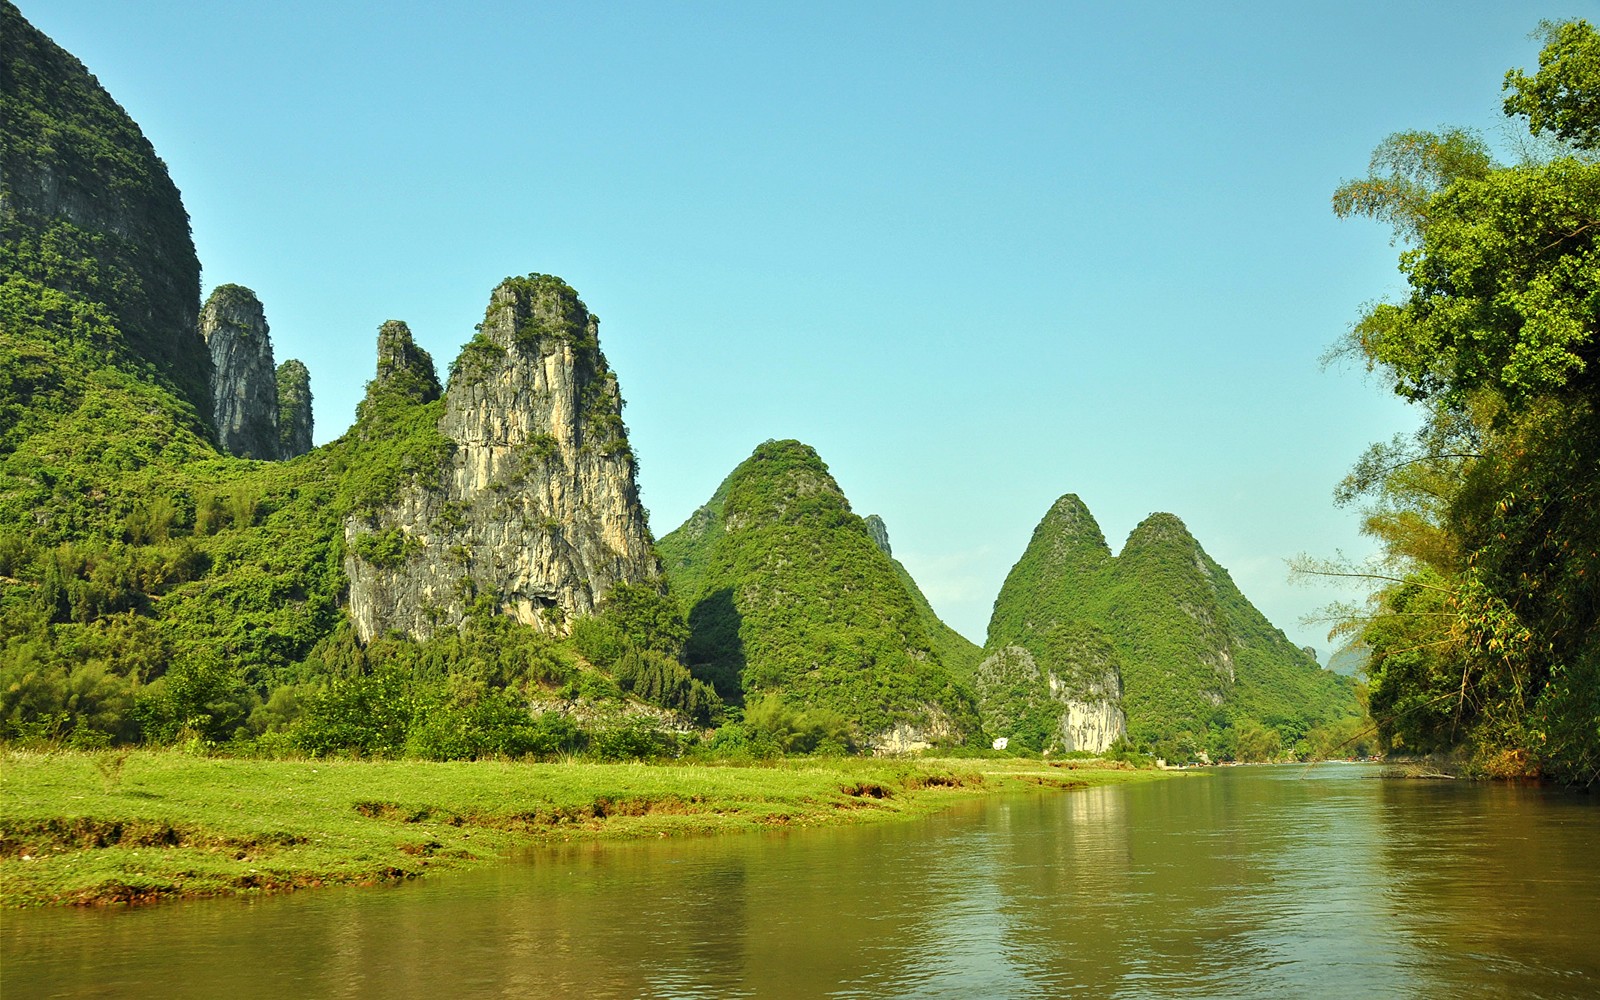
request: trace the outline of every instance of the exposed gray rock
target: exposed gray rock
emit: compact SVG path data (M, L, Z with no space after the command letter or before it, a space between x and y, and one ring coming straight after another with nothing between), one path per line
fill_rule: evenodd
M312 447L313 421L309 371L303 363L291 358L279 366L276 373L278 405L279 458L287 460L309 452Z
M455 446L431 487L422 475L403 485L395 503L374 513L352 517L346 524L350 611L363 641L395 630L420 638L462 622L479 596L489 599L495 609L546 632L564 634L619 582L655 582L662 574L636 487L634 458L627 444L617 383L597 345L598 322L566 284L551 276L508 279L496 289L478 335L461 351L444 394L439 429ZM412 343L402 324L384 324L377 388L412 386L424 395L432 361ZM383 544L361 540L375 534Z
M895 724L886 730L868 735L862 741L862 746L876 756L891 756L923 752L960 735L948 715L936 706L928 705L924 720L915 723L904 721Z
M875 544L885 555L892 555L886 524L878 514L870 514L864 520L868 532Z
M269 332L261 304L250 289L228 283L215 288L200 312L200 330L213 362L212 389L213 417L218 446L234 456L261 459L276 459L279 453L277 376L273 361Z
M976 670L975 681L985 732L1027 744L1041 739L1041 749L1101 752L1126 733L1126 720L1122 705L1122 682L1115 652L1104 637L1089 630L1074 630L1051 635L1039 654L1018 644L1005 646L986 657Z

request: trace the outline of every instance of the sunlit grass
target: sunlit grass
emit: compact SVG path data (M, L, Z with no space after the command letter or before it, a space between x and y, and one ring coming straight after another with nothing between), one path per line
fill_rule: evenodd
M702 835L780 827L869 822L930 812L959 799L1033 787L1063 787L1147 779L1153 772L1062 768L1025 760L794 759L763 766L492 762L286 761L199 758L168 751L8 752L5 757L0 803L0 900L6 905L125 902L406 878L499 858L518 846L554 840Z

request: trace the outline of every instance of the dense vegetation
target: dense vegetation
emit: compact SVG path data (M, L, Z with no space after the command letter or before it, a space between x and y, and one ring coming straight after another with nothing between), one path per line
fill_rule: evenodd
M491 602L480 602L463 629L421 644L396 637L358 645L343 606L344 518L387 504L405 482L429 481L453 445L437 428L443 404L432 363L397 322L380 331L380 369L345 436L291 462L255 462L226 457L209 440L209 354L197 334L198 268L179 195L138 128L77 61L34 30L10 4L0 4L4 150L0 316L0 636L0 739L86 746L139 743L231 748L232 752L458 757L586 752L602 757L652 755L720 707L653 647L598 662L498 616ZM355 545L380 560L401 539L361 536ZM304 367L286 365L278 375L296 393L309 393ZM533 274L526 285L577 299L559 279ZM666 710L640 716L639 701ZM612 631L628 637L626 615Z
M779 711L779 707L820 716L820 725L845 741L869 737L901 723L959 741L978 732L972 698L935 653L913 599L861 518L855 515L822 461L810 447L795 441L767 441L729 475L708 503L659 545L673 590L687 603L690 634L685 652L691 669L728 700L746 704L746 713Z
M1334 731L1354 736L1359 709L1351 683L1321 669L1256 610L1175 516L1155 513L1132 532L1120 556L1114 557L1091 514L1075 494L1053 504L1006 580L995 604L986 649L991 653L1012 645L1029 650L1041 666L1067 677L1073 664L1118 662L1121 667L1129 739L1135 746L1174 760L1187 760L1203 752L1214 758L1268 759L1286 752L1316 754L1334 749L1345 738L1333 739ZM1095 653L1107 639L1116 656Z
M1504 774L1545 773L1585 785L1600 780L1600 35L1585 21L1548 25L1538 73L1508 72L1503 109L1539 142L1514 165L1496 163L1481 138L1462 130L1396 133L1373 153L1370 176L1341 185L1333 197L1335 211L1388 221L1407 248L1399 259L1411 293L1367 310L1337 353L1357 356L1424 415L1420 431L1371 448L1341 487L1340 500L1366 504L1365 529L1385 547L1386 567L1324 567L1324 571L1368 575L1381 583L1369 610L1351 616L1347 627L1368 649L1372 713L1388 746L1411 752L1459 750L1481 771Z
M462 626L421 641L390 635L359 643L345 607L350 553L378 567L403 564L419 542L379 517L405 489L437 486L456 445L439 429L445 406L433 361L398 321L380 328L377 370L352 426L340 439L284 462L248 461L218 452L209 421L210 356L197 334L198 268L180 196L138 128L80 65L0 0L0 156L0 371L0 739L87 747L147 743L242 754L456 758L584 753L609 760L700 752L736 757L846 751L929 738L952 745L981 736L970 685L978 650L940 622L914 582L853 512L815 452L795 442L767 442L726 480L708 504L661 545L673 586L618 586L564 640L544 636L503 616L496 596L461 581ZM482 333L517 317L510 348L560 340L591 376L580 404L584 446L609 455L628 451L616 382L598 349L596 323L567 284L537 273L502 283L479 330L450 367L451 384L467 387L508 349ZM1153 650L1154 663L1200 646L1165 634L1164 611L1139 604L1144 592L1176 593L1188 548L1148 560L1149 581L1114 575L1093 614L1119 607L1118 653ZM1280 675L1250 659L1256 618L1228 583L1217 607L1243 641L1230 703L1293 743L1321 704L1278 718ZM1141 740L1218 748L1214 732L1235 722L1182 685L1181 705L1156 692ZM291 362L279 370L280 400L310 399L306 369ZM310 428L282 419L280 431L308 443ZM535 464L549 457L536 439L522 457ZM346 539L346 526L364 519L372 528Z

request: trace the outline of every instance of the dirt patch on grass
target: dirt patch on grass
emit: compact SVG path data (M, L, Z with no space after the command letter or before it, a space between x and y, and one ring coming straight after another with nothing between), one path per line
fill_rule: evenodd
M907 790L912 791L930 788L949 788L954 789L970 787L984 787L987 783L985 777L977 773L960 774L954 773L928 773L909 775L903 783Z
M426 806L403 806L396 803L379 801L358 802L353 806L356 812L369 818L405 823L434 822L457 827L473 826L509 832L536 833L567 825L588 824L616 817L640 817L650 815L687 815L709 811L704 796L695 795L686 797L674 796L652 797L599 797L589 803L573 806L548 806L506 814L471 813L463 815Z
M893 792L882 784L866 782L861 782L853 784L840 786L840 791L845 795L858 798L886 799L893 797Z
M1063 789L1084 787L1089 784L1084 780L1057 776L1049 774L1039 774L1019 773L1014 776L1016 780L1044 787Z
M185 826L153 821L77 817L11 823L0 829L0 858L26 857L66 851L115 847L188 848L230 851L250 851L282 847L305 843L306 837L285 833L272 833L249 836L229 836Z

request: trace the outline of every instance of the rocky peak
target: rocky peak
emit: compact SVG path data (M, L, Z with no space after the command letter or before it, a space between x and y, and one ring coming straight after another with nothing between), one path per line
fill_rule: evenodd
M1177 547L1192 548L1199 545L1182 520L1175 515L1163 512L1154 512L1138 524L1129 535L1123 551L1124 555L1146 548L1165 547Z
M598 323L571 289L556 277L533 275L506 281L494 290L483 324L454 363L437 427L454 445L440 467L403 484L393 504L346 521L350 611L363 641L395 629L418 637L458 624L486 598L490 607L546 632L564 634L574 618L592 613L597 603L618 583L655 582L661 573L636 484L634 463L621 416L622 399L598 344ZM433 365L402 324L386 324L380 336L381 369L368 394L388 388L425 389Z
M869 535L880 550L886 555L892 556L892 552L886 525L882 518L876 514L872 514L863 519Z
M417 345L407 324L401 321L391 320L380 325L378 338L376 383L384 387L396 390L421 402L429 402L438 398L442 391L431 355Z
M1176 573L1194 581L1194 585L1214 592L1225 572L1210 559L1181 519L1171 513L1157 512L1150 515L1136 526L1130 534L1119 557L1128 572L1159 572Z
M308 453L312 449L313 421L309 371L303 363L291 358L280 365L276 373L278 401L279 458L286 460Z
M847 499L816 451L808 445L794 440L768 440L757 447L751 456L737 467L724 485L722 514L726 531L732 532L775 523L832 527L841 521L853 522L860 531L860 520L853 516Z
M273 361L269 330L261 304L251 289L226 283L215 288L200 312L200 332L210 353L213 368L212 385L212 410L218 445L234 456L261 459L276 459L279 452L277 373Z
M1074 557L1094 564L1111 557L1111 551L1102 530L1084 502L1075 494L1065 494L1055 502L1037 527L1034 536L1035 542L1048 538L1050 550L1058 558Z

